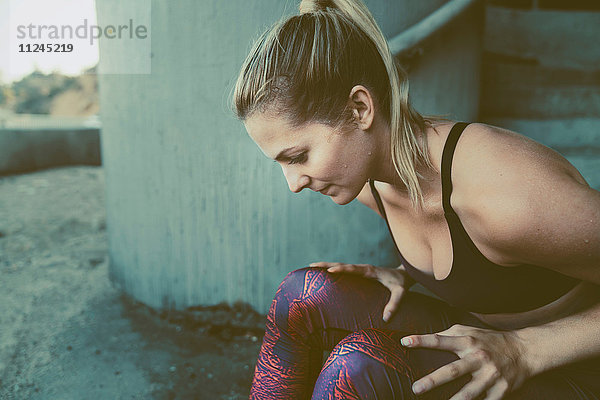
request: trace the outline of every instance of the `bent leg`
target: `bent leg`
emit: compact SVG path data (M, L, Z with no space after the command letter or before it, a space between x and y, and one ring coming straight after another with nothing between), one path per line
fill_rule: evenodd
M458 359L456 355L450 352L430 349L411 349L400 346L400 339L406 334L401 332L376 329L367 329L350 334L339 342L325 363L315 385L312 399L370 399L374 400L389 399L419 399L426 400L449 399L455 394L472 378L468 374L418 396L411 391L413 382L430 372ZM600 357L546 372L530 379L519 389L505 396L505 400L542 400L551 399L574 400L600 400ZM476 398L481 399L485 397L485 392Z
M404 334L397 331L366 329L349 335L338 343L324 365L315 386L312 399L417 399L416 395L412 392L412 383L429 370L438 368L458 358L453 353L436 350L428 350L419 352L403 347L399 343ZM438 387L418 399L448 399L470 379L463 377Z
M442 301L412 292L406 293L395 316L385 325L381 319L383 309L389 298L389 291L377 282L350 275L328 273L323 268L305 268L289 273L278 289L268 314L266 330L255 371L250 398L257 399L310 399L316 381L319 376L316 393L324 391L325 375L320 379L323 350L330 350L350 333L370 328L395 331L387 336L395 340L407 335L437 332L446 329L454 323L490 328L468 314L452 307ZM531 378L517 391L507 396L507 400L559 398L600 400L600 358L589 362L567 367ZM456 359L452 353L429 349L408 349L404 367L384 364L385 368L373 363L373 357L364 352L354 352L361 362L336 362L348 365L370 365L365 371L383 370L381 377L395 378L403 396L395 394L396 398L413 398L409 386L400 383L413 381ZM380 353L388 356L398 354L406 349L388 341ZM463 383L448 383L438 389L456 393ZM433 390L418 399L450 398ZM353 368L354 382L376 382L361 378L361 368ZM323 374L332 374L336 369L330 361L328 369L324 369ZM378 390L387 385L387 380ZM374 372L367 372L371 376L375 376ZM378 398L395 398L383 396Z
M393 330L408 334L437 332L446 329L459 320L458 311L443 302L417 293L407 292L396 314L387 324L382 322L382 311L390 296L387 289L375 281L347 274L329 274L322 268L304 268L292 272L285 278L277 291L268 313L266 330L256 367L251 392L251 399L286 398L305 399L310 398L316 380L321 369L323 351L329 351L342 339L352 332L370 328Z

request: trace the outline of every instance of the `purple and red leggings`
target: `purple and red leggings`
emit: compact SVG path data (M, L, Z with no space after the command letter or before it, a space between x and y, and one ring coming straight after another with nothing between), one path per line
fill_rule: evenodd
M376 281L347 274L332 274L321 268L303 268L289 273L277 291L268 314L265 334L256 367L250 395L250 399L450 399L471 377L465 376L418 396L411 391L412 382L459 357L448 351L429 349L409 349L401 346L399 342L404 335L430 333L445 330L455 323L486 328L490 328L468 313L439 300L414 292L406 292L399 309L387 324L382 321L383 309L389 298L389 291ZM522 387L508 395L506 399L600 399L600 359L596 358L549 371L529 379ZM330 351L328 358L323 362L323 354Z

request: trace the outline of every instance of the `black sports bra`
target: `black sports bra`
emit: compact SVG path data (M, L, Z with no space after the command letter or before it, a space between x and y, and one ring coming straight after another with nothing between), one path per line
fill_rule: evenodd
M450 198L452 190L451 169L453 154L459 138L467 123L459 122L453 126L444 146L441 165L442 197L444 213L450 233L453 252L453 261L449 275L441 280L412 266L402 255L396 244L380 197L374 185L374 181L368 180L381 214L385 220L403 265L410 276L432 292L452 305L471 311L484 314L522 312L534 309L549 303L563 295L580 282L579 280L542 267L526 264L513 267L500 266L487 259L478 249L469 237L457 215L450 205Z

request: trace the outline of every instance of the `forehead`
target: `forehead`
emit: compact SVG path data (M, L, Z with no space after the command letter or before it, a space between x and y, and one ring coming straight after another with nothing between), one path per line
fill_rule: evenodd
M325 125L314 123L306 124L300 127L293 126L286 118L279 116L274 116L263 113L250 116L244 123L247 130L250 136L266 156L272 159L276 159L278 154L285 150L293 148L299 148L316 145L316 143L326 137L330 128Z
M251 138L260 146L274 142L289 140L291 136L294 136L296 130L291 125L285 118L278 116L274 116L264 113L255 113L243 122Z
M287 118L281 116L264 113L255 113L243 122L250 136L266 156L270 158L275 159L277 155L285 149L310 147L311 148L320 147L331 142L332 138L336 135L336 129L324 124L315 122L311 122L298 127L291 124Z
M271 116L264 113L256 113L245 120L244 124L249 135L267 157L272 159L276 159L277 155L285 149L299 145L300 140L297 129L293 127L285 118Z
M327 138L336 132L336 129L325 124L315 122L311 122L298 126L293 125L287 118L280 116L276 116L266 113L256 113L244 121L245 127L252 139L260 145L260 142L284 142L306 140L317 140Z

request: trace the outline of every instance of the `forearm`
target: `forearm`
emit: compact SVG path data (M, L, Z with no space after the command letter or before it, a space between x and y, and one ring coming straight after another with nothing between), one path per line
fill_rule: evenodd
M514 331L520 339L523 345L524 359L530 370L532 376L539 374L548 370L581 360L600 355L600 302L582 311L542 325L522 328Z

